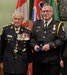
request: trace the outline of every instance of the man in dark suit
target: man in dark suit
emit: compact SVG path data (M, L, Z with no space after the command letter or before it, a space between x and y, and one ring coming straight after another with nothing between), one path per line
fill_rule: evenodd
M33 75L44 75L42 74L47 75L59 75L59 68L60 64L58 63L60 63L59 52L59 48L64 44L65 38L64 26L63 23L62 23L59 21L52 20L54 19L52 18L54 13L52 7L49 5L44 5L42 10L43 14L43 18L45 19L34 22L32 30L31 39L31 43L30 41L32 49L34 50L33 57Z
M66 35L66 39L65 43L61 48L62 52L61 50L61 59L60 64L63 69L63 75L67 75L67 26L65 29Z
M65 28L66 36L66 40L64 48L63 56L64 68L64 75L67 75L67 28Z
M19 12L15 12L12 16L12 24L11 24L7 26L3 27L3 31L1 37L1 43L0 58L0 63L1 61L0 65L1 63L0 68L1 66L4 71L4 75L26 75L26 73L28 65L28 57L30 56L29 52L30 54L30 47L29 43L30 39L30 30L28 28L21 26L23 19L22 14Z

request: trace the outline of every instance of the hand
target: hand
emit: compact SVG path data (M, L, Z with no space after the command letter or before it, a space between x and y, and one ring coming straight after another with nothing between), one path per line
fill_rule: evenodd
M3 70L3 63L0 63L0 66Z
M35 51L39 51L40 50L36 49L40 47L37 45L35 45L34 48Z
M49 44L45 44L42 48L42 50L46 51L50 50L50 48Z
M60 62L60 65L63 69L64 67L64 63L62 59Z

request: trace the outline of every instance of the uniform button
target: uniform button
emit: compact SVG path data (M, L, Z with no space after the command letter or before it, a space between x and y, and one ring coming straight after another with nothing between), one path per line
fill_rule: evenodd
M43 32L46 33L46 31Z
M23 29L20 30L23 31Z
M10 40L11 39L8 39L8 44Z
M17 59L17 56L15 56L15 59Z
M26 48L22 49L22 52L25 52L26 50Z
M45 38L45 36L42 37Z
M35 31L38 32L38 30Z
M19 51L16 49L14 49L14 53L17 53Z

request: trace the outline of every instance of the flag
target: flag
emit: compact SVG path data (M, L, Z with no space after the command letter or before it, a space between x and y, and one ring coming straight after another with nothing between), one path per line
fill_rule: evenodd
M57 0L49 0L49 4L52 6L54 13L54 20L59 20L59 17L57 4Z
M27 75L33 75L33 68L32 64L34 63L29 63L27 73Z
M17 11L21 12L24 19L23 18L22 26L28 26L28 22L27 9L27 1L25 0L18 0L17 3L16 7L16 11Z
M43 5L42 0L34 0L34 4L32 14L32 18L30 27L32 30L33 22L37 20L41 20L42 18L42 9Z

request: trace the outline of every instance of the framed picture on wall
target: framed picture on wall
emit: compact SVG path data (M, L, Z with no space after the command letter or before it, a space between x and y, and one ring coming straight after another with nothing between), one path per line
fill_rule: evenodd
M67 0L60 0L59 4L60 2L59 7L59 12L60 20L67 21Z

